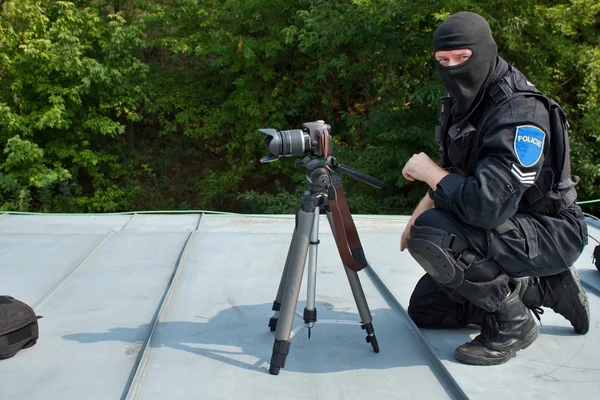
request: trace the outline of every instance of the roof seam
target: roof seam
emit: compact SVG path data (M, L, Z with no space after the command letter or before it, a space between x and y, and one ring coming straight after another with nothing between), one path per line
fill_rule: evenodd
M411 331L426 349L428 354L440 374L435 374L441 381L442 387L449 389L453 393L449 393L450 397L455 399L468 400L469 398L449 371L443 364L435 351L429 344L427 340L414 323L406 311L370 265L365 270L366 273L389 306L401 315L406 321L409 326Z
M202 216L200 213L194 230L190 232L182 247L171 276L153 317L150 324L151 328L147 338L142 345L132 368L130 375L121 395L121 400L131 400L137 398L142 385L150 353L149 347L153 340L157 325L161 321L165 308L168 303L174 288L183 268L189 245L194 235L198 230Z

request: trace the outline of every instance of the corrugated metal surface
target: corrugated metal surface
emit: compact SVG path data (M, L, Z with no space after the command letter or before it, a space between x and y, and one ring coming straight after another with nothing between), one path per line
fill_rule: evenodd
M267 327L294 225L292 216L263 217L212 215L6 215L0 219L0 294L10 294L34 306L40 316L41 337L37 344L0 363L0 399L228 399L283 398L290 399L441 398L504 399L508 396L553 399L589 397L600 390L599 302L600 274L592 264L593 239L577 265L589 293L593 323L587 336L576 335L566 320L549 310L543 315L540 339L509 362L497 367L471 367L454 362L453 349L478 333L474 330L442 331L417 330L404 311L413 287L423 272L407 252L399 253L399 237L408 218L353 216L371 268L359 273L372 314L380 352L374 353L360 326L355 303L326 219L320 222L316 303L319 316L309 341L300 316L295 318L295 332L286 366L277 377L268 373L274 335ZM297 310L301 315L307 295L304 281ZM590 235L600 239L599 229L590 225Z

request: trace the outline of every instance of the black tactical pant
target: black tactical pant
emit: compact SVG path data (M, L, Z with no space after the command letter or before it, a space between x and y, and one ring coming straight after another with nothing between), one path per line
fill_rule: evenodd
M588 239L586 222L579 206L573 205L555 218L532 214L516 214L505 223L494 229L488 230L464 224L451 212L439 209L430 209L419 216L414 225L440 229L459 238L468 243L470 249L479 255L479 260L473 263L464 272L464 283L453 290L443 286L426 273L417 284L409 302L408 313L418 326L430 328L440 328L464 326L470 323L478 324L484 312L493 312L506 297L509 290L509 278L531 276L547 276L560 273L570 268L580 255Z

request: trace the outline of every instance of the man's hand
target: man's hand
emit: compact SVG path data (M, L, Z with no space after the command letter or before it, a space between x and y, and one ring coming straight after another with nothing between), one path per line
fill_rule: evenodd
M440 167L425 153L421 152L413 155L405 165L402 171L403 176L410 181L421 181L427 183L431 188L435 190L439 181L449 173Z

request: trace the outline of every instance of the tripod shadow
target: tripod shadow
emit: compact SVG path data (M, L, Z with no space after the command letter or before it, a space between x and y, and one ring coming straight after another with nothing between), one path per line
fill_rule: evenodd
M312 330L312 339L308 339L305 327L292 337L285 370L310 373L338 372L359 369L386 369L430 364L426 351L411 331L407 321L390 309L372 310L374 330L381 350L377 354L365 339L367 333L360 327L358 314L334 310L332 304L317 302L318 319ZM184 352L214 360L236 367L264 372L268 370L275 334L268 329L268 321L272 315L271 304L245 305L230 307L209 318L194 316L199 321L165 321L158 324L148 350L164 348ZM143 345L151 330L150 324L144 324L136 328L116 327L104 332L67 334L62 337L69 341L88 344L110 341L116 341L131 344ZM303 319L296 314L294 328L304 326ZM299 301L297 310L300 314L305 305ZM169 355L173 360L182 357Z

